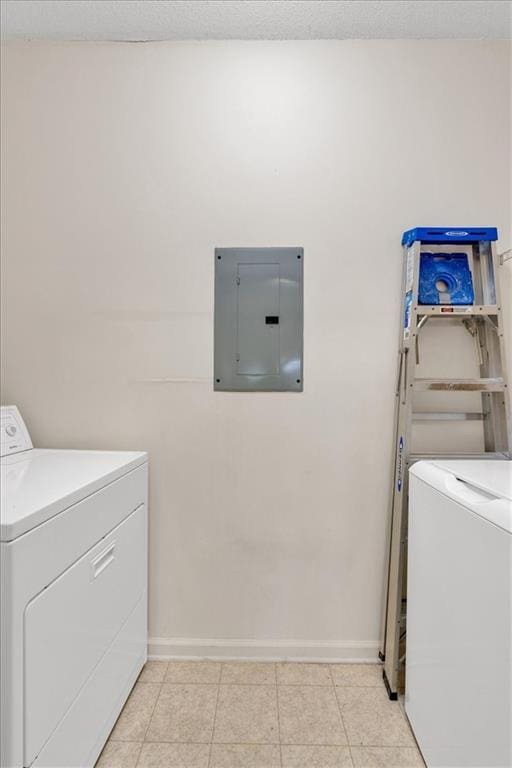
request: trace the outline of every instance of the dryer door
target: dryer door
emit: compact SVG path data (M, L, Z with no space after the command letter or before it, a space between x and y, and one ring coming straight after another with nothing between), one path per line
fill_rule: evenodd
M25 659L25 765L31 765L112 643L145 589L146 577L146 508L142 505L30 602L25 612L24 631Z

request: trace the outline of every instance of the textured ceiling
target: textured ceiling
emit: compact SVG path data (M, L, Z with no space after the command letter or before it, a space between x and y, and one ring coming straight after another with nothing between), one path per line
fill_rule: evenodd
M253 0L1 0L2 38L8 39L85 40L126 40L247 39L333 39L356 38L471 38L502 39L511 37L511 2L507 0L437 0L431 1L417 0Z

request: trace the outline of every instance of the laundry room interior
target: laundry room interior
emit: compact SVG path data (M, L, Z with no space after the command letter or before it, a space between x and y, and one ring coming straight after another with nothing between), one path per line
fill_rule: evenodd
M176 0L2 0L1 122L2 673L1 768L422 768L512 768L512 439L509 393L512 328L512 5L509 1Z

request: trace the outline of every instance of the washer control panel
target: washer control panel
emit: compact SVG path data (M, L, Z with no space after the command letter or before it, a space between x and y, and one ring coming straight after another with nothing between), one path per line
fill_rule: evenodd
M2 406L0 410L0 427L1 447L0 456L4 456L28 450L33 448L29 433L19 412L16 406Z

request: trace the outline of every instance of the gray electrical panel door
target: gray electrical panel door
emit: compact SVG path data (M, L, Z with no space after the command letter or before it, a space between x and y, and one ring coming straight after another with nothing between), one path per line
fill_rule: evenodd
M215 253L215 340L214 385L215 390L303 391L303 283L303 248L280 248L216 248Z

